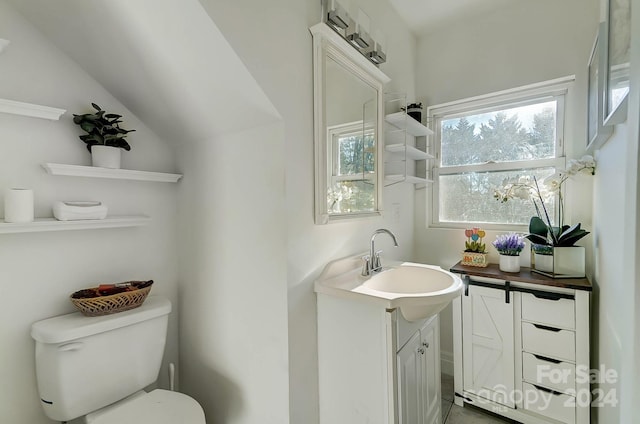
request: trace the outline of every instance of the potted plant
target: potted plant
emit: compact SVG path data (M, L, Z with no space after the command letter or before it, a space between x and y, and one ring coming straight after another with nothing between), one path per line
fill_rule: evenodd
M502 203L514 198L527 199L533 202L537 215L532 217L529 224L529 232L525 237L532 242L532 265L533 271L555 278L576 278L585 276L585 254L584 247L575 246L576 242L586 236L589 232L581 228L581 224L564 225L564 211L562 191L562 185L569 178L579 173L594 174L595 170L595 162L592 156L585 156L578 160L571 160L566 171L561 171L539 182L535 177L519 177L514 180L506 181L501 189L494 191L494 197ZM544 201L556 195L558 199L558 225L554 225Z
M101 109L96 103L90 103L97 112L79 115L73 114L73 122L81 127L87 134L78 136L86 144L87 148L92 154L92 166L116 169L120 169L121 155L121 149L129 151L131 148L125 139L127 134L136 130L127 130L120 127L121 120L122 116L117 114L110 114Z
M484 230L477 228L467 229L465 231L465 235L467 239L465 243L465 249L463 253L462 265L481 267L487 267L488 265L486 249L483 239L486 234Z
M524 237L515 233L510 233L508 234L498 235L492 243L500 255L499 262L499 269L504 272L520 272L520 257L519 259L520 252L525 248Z

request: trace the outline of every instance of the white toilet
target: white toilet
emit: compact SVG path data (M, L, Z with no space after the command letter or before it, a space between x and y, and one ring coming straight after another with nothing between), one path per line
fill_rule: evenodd
M32 325L31 335L36 341L35 359L38 389L44 411L50 419L63 422L82 417L87 424L205 424L204 411L195 400L181 393L159 389L146 393L142 389L156 381L161 365L166 339L168 316L171 311L171 301L158 296L150 296L142 306L132 310L99 317L86 317L79 312L60 316L37 322Z

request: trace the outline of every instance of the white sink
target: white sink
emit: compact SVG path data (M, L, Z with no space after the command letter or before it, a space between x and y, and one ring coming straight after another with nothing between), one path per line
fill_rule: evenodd
M360 257L340 259L328 264L320 277L315 283L315 291L333 296L379 304L388 309L399 308L404 318L408 321L415 321L429 317L438 313L455 298L461 294L463 286L461 279L456 275L437 266L406 262L397 262L370 277L360 276L362 265Z

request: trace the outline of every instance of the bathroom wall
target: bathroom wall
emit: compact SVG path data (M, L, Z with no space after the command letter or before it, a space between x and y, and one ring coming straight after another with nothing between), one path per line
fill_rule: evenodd
M165 295L177 304L178 265L177 260L177 195L179 184L167 184L50 176L39 165L45 162L90 165L90 155L78 137L80 130L71 122L71 114L88 112L92 101L111 111L124 115L125 127L138 130L129 137L132 151L124 154L123 168L176 172L175 153L167 143L152 132L99 84L54 46L4 1L0 1L0 37L12 42L0 56L0 98L58 107L69 110L58 122L0 113L0 190L10 187L32 187L35 192L36 217L51 216L51 203L56 200L103 200L115 215L147 214L152 218L148 227L0 235L0 382L0 423L50 424L39 406L34 363L34 343L30 336L30 326L34 321L74 311L74 306L66 299L73 291L99 283L114 282L138 279L155 279L152 293ZM178 362L177 315L172 313L165 362L161 376L161 384L167 387L166 362ZM0 211L4 210L0 195Z
M285 143L286 199L283 215L286 225L286 245L289 352L290 423L318 423L316 308L313 282L324 266L330 260L368 250L370 236L376 228L387 227L398 235L400 248L394 249L390 240L380 237L376 245L384 249L384 257L411 259L413 250L413 229L414 187L407 184L400 184L384 190L384 208L389 212L393 204L397 204L401 214L396 221L388 212L383 217L317 226L313 222L313 132L312 51L311 37L308 28L320 21L320 1L279 0L271 2L244 0L222 2L207 0L200 1L238 54L283 118ZM380 67L392 80L386 91L404 91L414 100L415 41L390 5L382 0L353 2L361 6L386 35L388 46L388 62ZM254 206L256 211L260 210L259 204Z
M180 233L180 295L182 307L180 317L180 344L183 390L198 399L205 410L209 422L238 423L283 423L288 421L287 321L284 189L284 141L282 124L275 124L239 131L187 146L179 154L181 168L189 170L180 191L179 229Z
M494 12L476 17L472 20L460 21L445 29L421 36L418 41L417 54L417 97L429 106L570 75L576 75L574 86L567 98L565 136L567 157L582 157L586 143L585 129L586 105L586 67L597 30L599 5L597 0L570 0L562 2L543 0L534 2L519 2ZM418 192L416 200L416 258L421 261L449 268L459 260L464 240L463 231L452 229L427 228L432 204L432 190ZM584 228L592 228L590 187L592 183L588 177L570 181L569 196L566 202L571 218L583 223ZM441 313L441 344L443 356L443 371L452 372L452 336L451 307ZM490 261L497 262L497 253L491 248ZM489 231L486 239L492 241L498 232ZM583 243L591 253L591 241L587 238ZM522 265L528 265L528 256L522 255ZM588 264L589 272L594 268L591 259Z
M594 282L592 365L616 371L617 375L609 381L599 381L598 388L611 399L620 403L604 402L598 408L594 408L594 423L624 423L636 421L640 413L640 369L638 362L640 335L640 296L638 272L638 209L640 108L640 1L632 0L631 69L631 88L626 122L615 126L615 132L596 154L598 169L595 176L593 209L594 221L595 271L593 277ZM604 16L606 2L601 1Z

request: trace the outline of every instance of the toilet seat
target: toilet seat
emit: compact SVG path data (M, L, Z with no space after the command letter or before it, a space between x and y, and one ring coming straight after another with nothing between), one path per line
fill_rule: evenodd
M141 393L109 407L104 410L87 416L87 422L93 424L174 424L178 423L185 424L206 424L204 413L201 407L193 398L181 393L159 389L146 393Z

